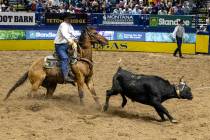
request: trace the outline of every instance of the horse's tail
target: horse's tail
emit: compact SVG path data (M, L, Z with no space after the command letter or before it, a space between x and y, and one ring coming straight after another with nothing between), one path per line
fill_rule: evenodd
M4 97L4 101L8 99L11 94L16 88L20 86L27 80L28 76L28 72L29 71L25 72L23 76L19 78L19 79L15 84L8 92L5 98Z

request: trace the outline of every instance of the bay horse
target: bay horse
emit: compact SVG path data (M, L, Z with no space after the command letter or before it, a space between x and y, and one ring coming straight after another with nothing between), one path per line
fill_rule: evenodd
M101 45L106 45L108 44L108 40L97 32L94 28L90 27L86 27L82 32L79 38L78 43L80 47L79 52L80 58L75 65L72 65L72 70L75 75L75 83L77 83L79 96L80 98L80 103L83 104L84 90L85 84L92 95L94 97L93 98L98 105L100 105L99 101L94 88L93 77L93 71L92 50L92 46L96 43L100 44ZM15 84L8 92L4 100L7 100L8 98L15 89L20 86L21 86L28 78L32 86L30 92L28 95L31 97L33 97L41 85L47 89L46 96L47 98L52 97L53 94L56 88L57 84L64 84L63 76L62 75L59 67L57 67L50 69L44 68L44 58L41 58L32 63L32 64L28 70Z

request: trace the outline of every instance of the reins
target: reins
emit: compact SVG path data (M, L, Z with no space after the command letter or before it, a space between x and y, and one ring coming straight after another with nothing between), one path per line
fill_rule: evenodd
M90 69L92 70L93 68L93 62L88 59L84 58L82 58L78 57L77 59L78 61L82 61L88 63Z
M91 38L95 38L95 36L91 33L87 30L89 29L86 29L86 31L89 37ZM99 44L100 42L100 41L97 37L96 39Z

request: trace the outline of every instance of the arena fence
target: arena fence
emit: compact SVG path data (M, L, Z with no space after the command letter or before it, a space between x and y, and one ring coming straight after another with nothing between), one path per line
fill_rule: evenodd
M175 39L174 41L171 35L174 28L177 24L180 19L184 20L186 30L186 34L184 38L183 51L185 53L191 54L200 53L209 53L208 40L208 33L196 35L196 28L199 24L199 17L191 15L189 16L170 16L166 15L162 16L158 15L126 15L104 14L70 14L72 24L76 30L76 36L79 36L82 29L87 26L95 26L100 34L106 37L110 41L109 45L104 47L98 46L94 46L94 50L113 51L134 51L155 52L159 52L172 53L176 46ZM53 50L53 40L56 34L57 27L62 21L62 14L52 13L47 13L43 15L43 13L27 13L21 12L16 13L0 12L0 50Z

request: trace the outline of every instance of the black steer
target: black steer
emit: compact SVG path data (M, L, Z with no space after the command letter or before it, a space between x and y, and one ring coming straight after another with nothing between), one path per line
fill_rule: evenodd
M163 121L167 120L164 118L164 114L166 115L171 122L177 122L169 113L167 110L161 103L168 99L175 98L187 99L192 100L193 97L191 92L191 88L187 86L183 79L180 79L180 83L178 86L172 85L168 82L170 81L165 80L160 77L156 76L142 75L137 75L130 72L122 69L123 68L118 68L118 72L114 75L113 80L113 84L111 90L107 90L106 97L106 101L104 107L104 111L107 111L109 103L110 96L119 94L119 92L123 99L122 103L122 107L126 106L127 101L126 97L130 98L133 102L134 101L148 105L153 106Z

